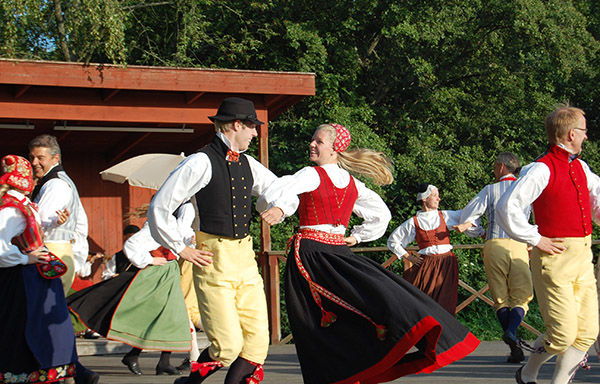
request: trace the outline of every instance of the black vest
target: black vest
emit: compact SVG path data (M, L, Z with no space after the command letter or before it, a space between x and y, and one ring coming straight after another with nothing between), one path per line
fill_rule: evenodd
M37 182L35 187L30 196L31 201L34 201L38 195L41 189L44 184L52 179L57 178L58 178L58 172L63 171L64 171L63 167L59 164L53 168Z
M126 256L123 250L121 250L114 255L115 259L116 273L119 274L127 270L131 271L132 272L136 272L140 270L140 269L134 266Z
M200 231L210 234L238 239L248 236L251 217L251 194L253 183L253 179L248 159L241 153L238 162L226 161L226 156L228 148L220 138L215 137L211 143L198 151L207 155L211 163L212 175L210 182L195 195L200 221Z

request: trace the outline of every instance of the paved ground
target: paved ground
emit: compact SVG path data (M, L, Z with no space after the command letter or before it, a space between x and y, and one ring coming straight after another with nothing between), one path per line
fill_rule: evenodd
M483 342L475 352L462 360L428 375L418 375L405 377L397 380L392 383L452 384L475 383L493 384L498 383L514 383L514 373L519 366L505 363L506 346L501 342ZM118 344L99 340L85 343L78 341L79 352L94 352L95 345L112 354L106 355L94 355L82 356L81 360L85 365L101 374L100 383L106 384L113 383L132 383L136 384L155 383L172 383L175 378L167 376L154 376L154 369L159 356L158 352L143 352L140 358L140 364L144 375L139 377L132 375L121 363L122 351L126 351L129 347ZM272 346L265 367L265 379L262 384L298 384L303 383L299 366L293 345ZM588 371L579 370L573 383L600 383L600 364L596 356L591 356L589 362L592 369ZM549 363L542 369L538 383L550 383L554 363ZM215 384L222 383L225 376L225 370L221 370L206 380L204 384ZM174 353L172 361L177 364L183 359L184 354ZM199 339L200 343L207 342L201 335Z

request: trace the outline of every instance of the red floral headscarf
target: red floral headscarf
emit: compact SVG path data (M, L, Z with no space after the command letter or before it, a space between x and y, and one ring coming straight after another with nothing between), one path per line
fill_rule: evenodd
M22 157L14 155L6 155L0 161L2 175L0 178L0 185L5 184L9 185L19 190L27 192L31 192L34 188L32 167L29 161Z
M347 128L339 124L333 123L331 126L335 128L336 132L336 137L333 146L335 152L343 152L349 147L351 140L351 135Z

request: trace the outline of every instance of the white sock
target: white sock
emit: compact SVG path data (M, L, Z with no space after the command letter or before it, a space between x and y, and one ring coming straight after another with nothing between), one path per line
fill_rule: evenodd
M554 372L551 384L567 384L578 368L580 363L585 357L586 353L570 346L568 349L558 355Z
M544 350L543 352L535 352L531 353L528 360L526 364L523 368L521 372L521 377L524 383L532 382L536 382L539 370L544 363L555 355L550 354ZM534 348L537 349L541 348L544 344L543 339L543 335L540 335L536 340L534 344Z
M196 332L195 327L191 320L190 319L189 324L191 332L192 343L192 347L190 351L190 355L189 360L192 361L197 361L198 358L200 354L199 348L198 347L197 336Z

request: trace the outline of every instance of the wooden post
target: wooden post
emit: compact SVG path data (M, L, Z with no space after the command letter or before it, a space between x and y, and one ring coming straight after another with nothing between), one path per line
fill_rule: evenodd
M269 324L270 328L270 340L271 344L275 344L279 343L281 337L280 332L280 310L279 303L280 299L279 290L279 262L277 256L270 255L271 247L270 227L263 221L261 221L261 235L259 259L259 265L262 271L263 279L265 286L265 291L267 300ZM258 141L259 145L259 160L264 166L268 168L268 114L266 110L257 110L258 119L265 122L259 129Z

